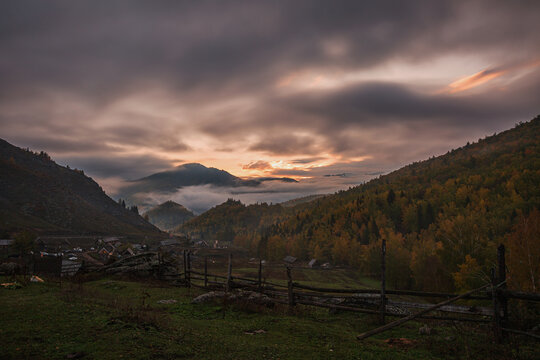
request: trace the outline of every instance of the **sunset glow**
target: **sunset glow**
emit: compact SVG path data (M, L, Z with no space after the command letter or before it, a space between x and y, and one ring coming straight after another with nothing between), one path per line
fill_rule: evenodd
M455 93L464 91L481 85L504 74L504 71L492 72L485 70L475 74L465 77L454 82L449 85L450 89L451 87L450 93Z

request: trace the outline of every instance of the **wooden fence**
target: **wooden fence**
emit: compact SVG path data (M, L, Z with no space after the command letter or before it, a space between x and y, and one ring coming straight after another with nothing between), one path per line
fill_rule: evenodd
M347 311L377 315L382 326L358 336L360 340L402 324L413 319L427 319L483 323L492 323L494 339L498 344L503 340L505 333L513 333L540 339L540 336L532 333L509 328L508 313L508 300L515 299L540 302L540 294L507 290L506 282L505 247L500 245L497 251L498 267L491 270L491 282L481 287L462 294L386 289L386 273L385 265L386 245L383 239L381 251L381 289L355 289L314 287L293 281L293 267L287 266L283 269L286 274L287 284L280 284L266 281L263 277L263 262L259 261L257 279L233 276L232 271L233 264L232 253L228 255L227 275L212 274L208 272L208 259L212 256L206 256L201 270L192 269L192 253L188 250L183 251L183 272L175 276L184 286L201 288L210 290L221 289L228 292L234 289L242 289L258 292L267 296L271 301L293 307L298 304ZM404 297L439 298L446 299L436 304L413 302L391 299L388 295ZM475 300L479 302L485 302L486 306L469 306L452 304L463 299ZM398 317L398 320L386 324L386 317ZM421 309L414 314L410 309ZM436 310L438 315L427 315Z

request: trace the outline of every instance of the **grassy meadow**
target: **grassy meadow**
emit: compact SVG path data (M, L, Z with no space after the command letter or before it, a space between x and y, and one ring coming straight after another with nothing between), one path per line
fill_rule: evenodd
M202 290L174 287L158 282L107 278L78 283L30 283L20 277L21 289L0 289L0 359L65 359L69 358L100 359L300 359L535 359L540 353L534 343L520 342L511 337L505 345L493 345L488 326L467 325L438 322L427 322L437 333L430 335L419 335L418 330L424 323L412 322L360 342L355 335L378 326L375 316L347 313L332 314L326 310L299 306L292 312L285 306L270 308L248 304L228 304L220 302L211 304L192 304L191 300ZM177 300L163 305L159 300Z

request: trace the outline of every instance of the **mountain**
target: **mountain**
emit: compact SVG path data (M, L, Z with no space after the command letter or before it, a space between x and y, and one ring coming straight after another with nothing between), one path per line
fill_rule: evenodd
M134 212L123 207L106 195L100 186L80 170L73 170L56 164L45 152L37 153L16 147L0 138L0 230L4 233L25 229L30 229L39 233L50 232L72 234L108 234L141 236L160 235L160 231Z
M260 177L258 178L254 178L253 180L261 182L272 181L279 181L289 183L298 183L298 181L294 179L285 177Z
M227 201L210 209L204 213L177 227L174 232L185 234L194 239L217 240L227 242L236 241L238 245L248 247L247 242L252 238L253 233L267 227L285 217L289 213L288 210L279 205L269 205L265 203L259 204L245 205L238 200L228 199ZM249 239L243 239L239 245L238 241L243 234L249 236Z
M296 212L309 206L309 203L327 195L311 195L300 198L291 200L278 204L269 205L265 203L246 205L237 200L229 199L225 202L214 207L184 224L178 226L174 232L190 235L192 238L215 239L222 241L232 241L236 238L237 246L240 237L244 237L240 245L249 249L254 238L255 233L267 232L269 227L287 218Z
M173 193L179 189L184 187L202 185L209 185L223 187L256 186L260 184L260 181L244 180L233 175L225 171L195 163L190 163L178 166L172 170L164 171L136 180L130 181L128 185L121 188L117 194L117 197L126 199L130 203L145 206L150 205L145 197L145 194L158 193Z
M161 172L136 180L131 181L125 186L120 189L116 195L117 198L125 199L128 204L135 205L142 207L150 207L155 205L152 195L157 193L164 194L173 193L182 188L193 186L198 186L207 185L217 187L231 188L242 187L258 187L262 182L269 181L276 181L293 183L298 181L293 179L284 177L267 177L244 179L235 176L225 171L195 163L190 163L177 166L171 170Z
M509 247L509 261L515 262L514 274L525 273L525 263L515 257L524 246L520 239L527 238L531 224L540 222L536 217L540 206L540 116L509 130L489 136L440 156L414 163L362 185L297 206L267 225L267 209L254 209L247 227L237 234L229 234L237 244L248 244L249 249L263 258L278 259L287 254L306 260L312 258L361 268L366 274L378 275L380 267L380 239L387 241L387 278L391 286L432 290L458 290L474 287L482 282L495 260L496 248L502 242ZM204 213L204 222L197 219L187 223L193 231L200 229L218 234L230 231L231 224L242 223L242 211L225 218L221 213ZM528 251L539 251L540 246L527 245ZM538 259L540 254L533 255L529 252L529 257ZM530 241L539 241L532 236Z
M152 208L143 214L143 217L151 223L164 231L170 231L196 216L189 210L183 206L172 201L168 201Z

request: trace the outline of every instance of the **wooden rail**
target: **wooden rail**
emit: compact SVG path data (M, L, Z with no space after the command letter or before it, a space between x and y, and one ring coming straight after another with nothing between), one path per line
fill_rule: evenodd
M458 321L484 323L492 323L495 342L501 342L507 332L539 339L539 335L515 329L508 328L508 299L515 299L529 301L540 301L540 294L521 292L506 289L506 270L504 245L499 246L497 250L498 267L492 269L491 283L462 294L385 289L385 263L386 245L383 241L381 248L381 289L332 288L319 287L293 282L292 267L285 267L287 284L280 284L266 281L263 277L263 263L259 260L257 278L246 278L233 275L232 253L228 255L227 275L213 274L208 272L208 256L204 257L204 272L192 270L190 251L184 251L184 272L176 276L185 278L183 282L187 287L193 286L201 289L220 288L228 292L234 289L247 289L267 295L272 302L288 305L291 309L298 304L338 310L378 315L380 323L384 324L386 316L401 318L360 335L359 340L394 327L414 319L430 319L446 321ZM447 299L437 304L396 301L387 297L391 295L430 298L445 298ZM474 306L449 305L457 300L466 300L491 301L493 308ZM396 309L423 309L414 314L395 312ZM426 315L433 311L451 313L459 316ZM197 285L193 280L203 282ZM216 281L218 278L225 281Z
M490 285L488 284L481 287L470 291L466 293L444 301L434 305L415 314L410 315L404 318L400 319L388 324L370 331L364 333L357 336L357 340L362 340L366 338L379 333L390 329L400 325L408 321L412 320L429 312L437 309L445 305L449 304L481 290L486 288Z
M301 284L297 283L293 283L295 287L307 290L311 290L315 292L336 293L359 294L380 294L382 290L374 289L351 289L327 288L315 287ZM459 294L427 292L408 290L390 290L386 289L385 292L388 295L404 295L420 297L451 298L459 295ZM490 300L491 296L487 294L485 295L470 295L465 297L465 299L486 300Z

